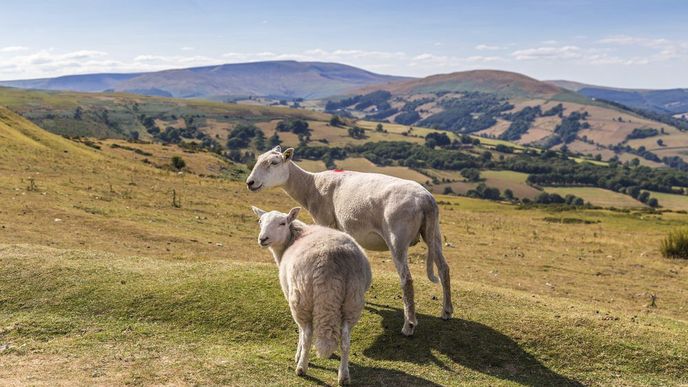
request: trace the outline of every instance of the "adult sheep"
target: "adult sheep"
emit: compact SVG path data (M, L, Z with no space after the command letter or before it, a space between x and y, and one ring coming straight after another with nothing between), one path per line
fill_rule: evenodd
M415 182L381 174L344 171L307 172L293 162L293 147L283 151L279 146L259 156L253 169L247 180L248 189L255 192L265 188L280 186L294 199L309 211L317 224L337 229L348 233L364 248L375 251L390 251L400 279L403 296L405 318L402 333L407 336L412 335L417 324L415 310L413 280L408 265L408 248L418 242L421 235L428 248L426 262L427 276L433 282L437 282L433 265L437 266L443 290L443 304L442 319L450 319L453 312L451 296L449 267L442 253L442 240L439 222L439 209L432 194L421 185Z
M259 245L270 249L279 268L279 277L282 290L289 304L292 315L299 328L299 341L296 353L297 375L306 375L313 335L318 356L327 358L333 353L341 338L341 360L337 379L341 385L350 381L348 364L351 332L361 315L365 302L364 295L371 283L371 271L366 255L358 244L348 235L340 231L315 225L310 226L296 220L300 208L294 208L287 215L276 211L267 212L253 206L253 212L260 217Z

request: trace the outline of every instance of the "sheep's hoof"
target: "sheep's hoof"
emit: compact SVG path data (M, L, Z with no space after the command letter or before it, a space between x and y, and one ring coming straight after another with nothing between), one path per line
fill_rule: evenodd
M306 374L306 369L303 369L305 368L299 366L299 367L296 368L296 375L299 376L305 376Z
M348 372L344 373L340 373L340 374L338 377L338 384L341 385L346 385L350 384L350 377Z
M415 326L414 324L407 322L405 322L401 332L405 336L412 336L414 332Z
M452 317L453 311L451 310L447 310L445 309L442 314L441 317L441 319L446 320L450 320Z

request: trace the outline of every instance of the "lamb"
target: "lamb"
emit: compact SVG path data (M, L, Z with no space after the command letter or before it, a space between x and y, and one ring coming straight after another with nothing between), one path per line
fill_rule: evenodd
M317 355L324 358L330 358L341 338L341 359L338 375L339 384L344 384L350 381L348 362L350 348L351 332L361 315L365 302L364 296L371 283L371 269L364 251L348 234L332 229L296 221L300 208L294 208L287 214L275 211L267 212L252 206L254 213L259 217L260 231L258 242L260 246L269 248L279 269L279 277L282 290L289 304L292 316L299 328L299 339L295 359L297 365L296 374L301 376L307 373L309 353L314 336Z
M317 224L341 230L352 236L360 245L369 250L380 251L390 250L398 273L403 294L404 310L404 323L401 334L411 336L417 324L415 310L413 280L408 266L408 248L419 242L421 235L428 247L426 263L427 276L433 282L437 282L433 267L437 267L443 290L443 309L441 315L442 319L450 319L453 312L450 283L449 267L442 253L442 240L439 222L439 208L432 194L418 183L381 174L344 171L307 172L292 161L294 150L290 148L283 152L279 146L259 156L253 169L247 180L247 186L253 193L265 188L281 186L290 196L308 210Z

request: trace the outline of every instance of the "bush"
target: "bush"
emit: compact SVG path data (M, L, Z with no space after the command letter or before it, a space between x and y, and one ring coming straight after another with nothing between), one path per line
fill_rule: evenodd
M182 157L178 156L173 156L171 159L171 165L175 170L179 170L183 169L186 165L186 164Z
M669 258L688 259L688 229L678 229L670 232L661 243L660 250L664 257Z

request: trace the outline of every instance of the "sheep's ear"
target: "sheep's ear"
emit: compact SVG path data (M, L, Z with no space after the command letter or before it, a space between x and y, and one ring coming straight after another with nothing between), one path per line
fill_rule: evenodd
M275 146L272 150L273 151L280 152L281 154L282 150L280 145Z
M291 160L293 156L294 152L294 148L287 148L283 153L284 160L287 161Z
M301 209L300 207L296 207L291 209L288 215L287 220L288 223L292 223L295 219L296 220Z
M252 207L251 206L252 210L259 218L263 215L267 212L257 207L253 206Z

